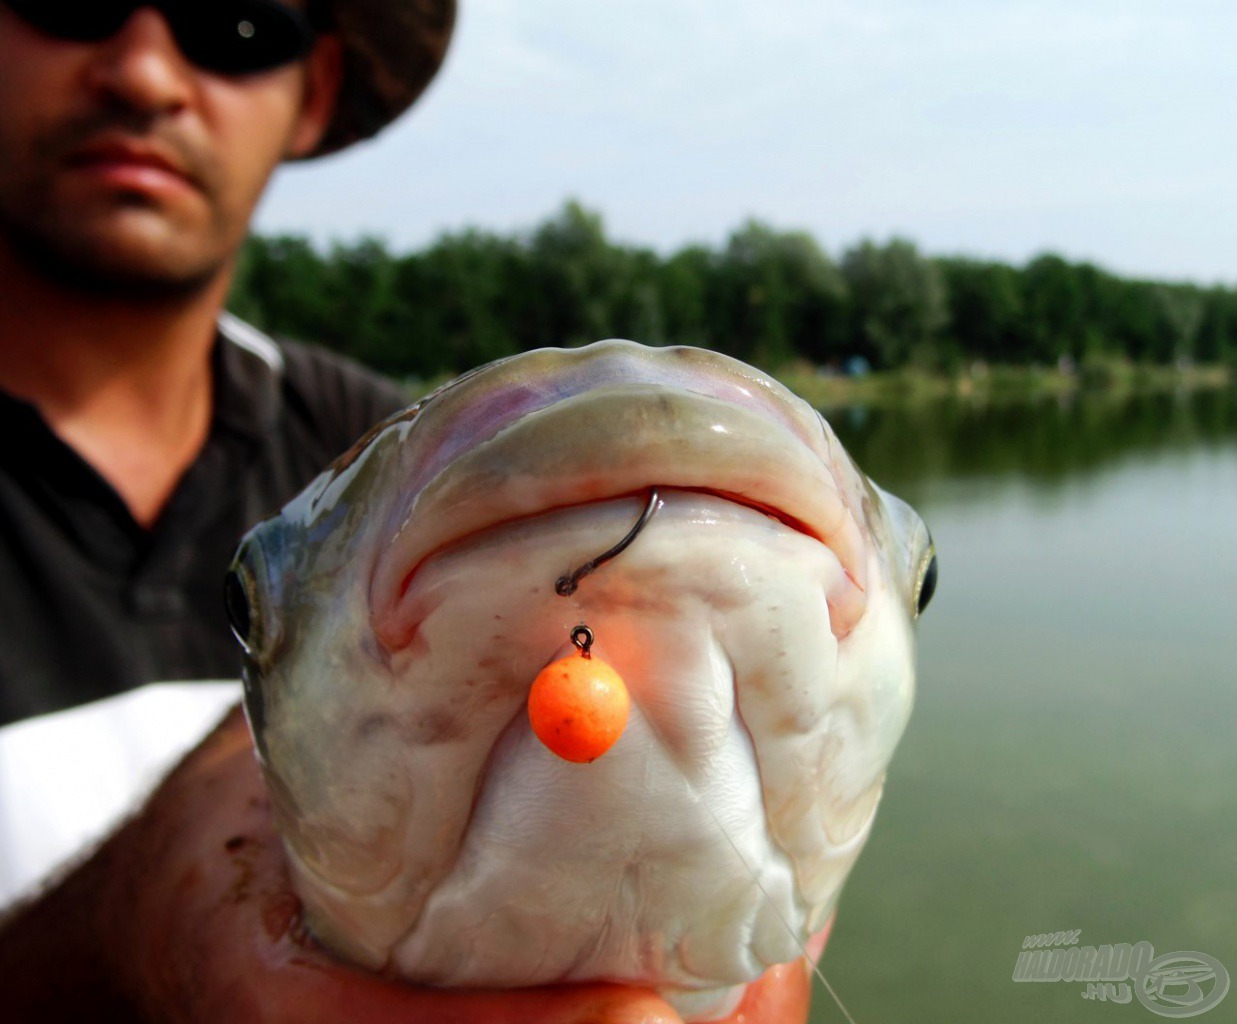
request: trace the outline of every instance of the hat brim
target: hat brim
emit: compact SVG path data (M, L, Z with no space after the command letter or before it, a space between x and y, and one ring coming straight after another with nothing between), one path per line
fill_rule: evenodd
M425 89L441 65L455 24L456 0L335 0L331 4L332 28L343 42L343 75L334 117L318 147L308 157L316 157L336 151L372 136L404 112Z

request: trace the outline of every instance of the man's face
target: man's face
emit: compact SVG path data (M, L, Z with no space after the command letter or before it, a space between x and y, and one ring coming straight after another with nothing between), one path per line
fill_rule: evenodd
M305 60L269 71L234 77L200 70L182 55L161 13L140 7L113 37L97 42L63 41L41 33L0 4L0 245L54 277L87 286L155 293L190 290L208 283L229 266L271 172L282 159L311 152L329 121L338 82L338 53L333 39L321 40Z

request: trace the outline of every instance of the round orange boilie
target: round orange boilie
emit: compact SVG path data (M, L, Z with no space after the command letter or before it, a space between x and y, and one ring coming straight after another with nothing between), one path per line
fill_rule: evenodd
M534 680L528 699L529 718L534 732L547 748L565 760L576 763L589 763L609 750L623 732L628 718L630 698L623 680L612 667L596 658L576 654L560 659L545 667Z

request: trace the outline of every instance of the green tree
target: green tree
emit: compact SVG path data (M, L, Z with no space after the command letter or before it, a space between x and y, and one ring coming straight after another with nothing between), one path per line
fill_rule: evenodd
M238 313L268 331L308 339L322 340L324 327L333 319L326 287L328 264L304 237L284 235L270 238L250 237L243 248L230 306Z
M572 200L534 231L529 252L531 295L541 345L580 345L614 334L616 298L625 287L630 270L625 253L609 244L606 238L602 217Z
M1200 289L1190 285L1159 285L1156 289L1156 296L1164 326L1164 344L1155 357L1164 361L1193 358L1205 310L1205 299Z
M1023 271L1023 297L1029 335L1028 356L1033 360L1054 364L1062 355L1077 359L1082 355L1087 337L1087 298L1083 278L1071 264L1054 254L1044 254L1032 260Z
M713 348L718 346L710 316L710 283L716 272L716 254L703 246L685 247L654 268L666 343Z
M1116 350L1134 360L1149 361L1165 349L1161 303L1154 283L1139 281L1121 281L1119 288L1119 300L1112 309L1111 336Z
M405 364L404 341L390 329L400 300L395 285L395 261L380 238L367 237L350 244L337 244L331 247L321 300L326 306L326 321L318 330L317 337L335 349L386 372L399 374Z
M932 362L939 353L938 345L941 331L948 321L947 291L944 278L938 266L920 255L913 243L896 238L882 246L866 240L845 253L842 263L842 275L848 287L853 336L863 352L879 366L894 367L911 361Z
M1203 292L1203 310L1198 334L1196 354L1199 360L1205 362L1216 362L1237 360L1237 293L1225 288L1213 287Z
M476 230L442 236L424 253L405 256L396 264L395 287L402 300L395 328L405 339L406 372L427 376L465 369L533 346L536 330L527 294L529 272L527 254L516 240Z
M252 237L243 250L230 303L233 310L273 333L321 342L395 375L436 376L537 346L581 344L616 335L652 344L691 344L717 349L773 369L794 358L826 363L859 352L881 367L951 364L961 357L1020 363L1105 356L1164 362L1182 358L1237 361L1237 293L1227 288L1122 279L1095 266L1044 253L1021 268L968 258L926 259L909 241L862 242L845 253L840 268L810 235L749 220L733 232L720 249L692 245L663 258L654 251L610 243L601 216L572 201L529 232L510 236L473 230L443 235L422 251L395 255L379 238L332 246L325 254L300 236Z
M949 304L949 332L955 343L967 356L995 362L1024 362L1028 358L1029 340L1020 275L1013 267L1004 264L957 258L936 261L945 281Z
M736 356L772 368L801 356L821 362L840 352L844 337L843 310L845 287L838 268L811 236L803 232L780 232L760 222L751 219L731 235L717 266L717 302L729 321L718 326L719 342Z

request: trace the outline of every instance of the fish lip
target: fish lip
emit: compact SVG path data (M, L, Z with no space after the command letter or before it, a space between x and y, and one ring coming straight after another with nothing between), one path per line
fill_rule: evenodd
M389 542L377 549L370 571L370 620L376 639L391 654L406 646L415 631L415 623L402 614L402 607L420 569L437 554L466 543L468 539L510 525L567 511L638 497L643 502L653 486L664 495L674 491L702 494L754 511L830 549L840 561L853 594L850 608L862 607L864 586L861 552L838 543L839 537L793 513L787 505L722 485L703 484L669 474L662 476L651 474L635 480L628 479L581 497L568 489L517 513L500 500L463 529L457 521L426 544L408 538L420 538L416 510ZM819 480L836 511L846 523L853 523L853 515L831 469L817 461ZM837 634L839 638L851 629L854 616ZM814 455L805 447L799 458ZM435 518L432 509L422 514ZM819 494L814 499L826 504Z
M606 339L578 349L543 349L510 356L474 369L441 386L412 407L386 420L382 428L418 419L435 422L442 437L410 469L407 485L414 492L424 487L455 460L528 417L568 400L617 388L648 387L709 399L756 412L810 449L822 434L816 412L772 377L721 353L681 345L654 349L621 339ZM522 371L509 377L503 371L508 365ZM357 452L346 453L338 465L343 467ZM690 386L683 383L683 377L690 377Z
M831 548L860 595L866 586L867 540L862 510L847 475L849 461L819 414L773 379L719 354L700 350L649 350L630 342L608 341L577 350L531 353L504 374L501 361L492 375L474 374L465 388L447 386L413 411L386 421L397 448L404 494L389 507L369 564L370 620L379 644L392 654L411 641L413 627L399 607L412 577L429 554L497 523L644 492L651 486L710 492L773 516Z
M653 491L663 499L671 493L704 495L758 513L776 521L786 528L818 542L823 543L803 522L773 507L756 502L744 496L718 489L703 487L686 487L652 483L647 486L625 492L618 492L586 501L549 506L530 514L496 519L467 532L450 538L427 552L406 574L400 588L400 596L406 594L421 567L440 554L463 545L480 536L535 520L577 510L638 498L643 502L648 500Z
M767 517L786 529L833 550L828 543L817 535L807 524L775 507L752 500L745 496L713 488L652 484L625 492L617 492L586 501L551 505L526 515L497 518L469 531L454 535L423 554L399 582L396 600L402 602L414 587L416 578L424 566L439 556L466 545L472 540L526 523L595 506L609 505L631 499L638 499L643 505L654 490L663 500L674 494L691 494L705 496ZM382 587L371 577L371 620L375 634L389 653L399 649L409 640L406 628L391 629L374 610ZM858 598L862 601L864 588L850 567L843 564L846 579ZM835 623L830 623L839 639L849 632L850 624L839 632ZM568 579L568 574L556 580L556 587Z

